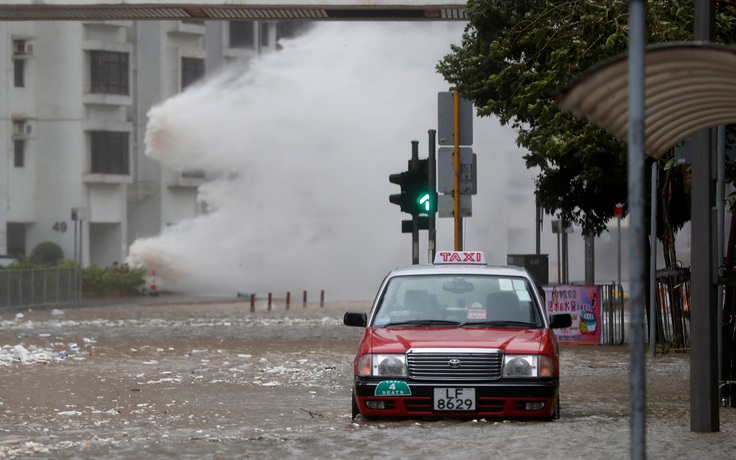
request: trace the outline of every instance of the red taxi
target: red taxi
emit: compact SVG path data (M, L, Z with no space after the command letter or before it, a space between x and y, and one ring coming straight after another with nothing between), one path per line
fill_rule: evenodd
M416 265L392 270L383 281L370 312L349 312L344 315L344 325L366 327L354 363L354 382L352 400L352 415L367 418L413 417L536 418L551 419L559 416L559 371L558 346L552 328L570 327L570 314L546 316L539 293L531 276L523 268L487 265L483 253L475 251L438 251L433 265Z

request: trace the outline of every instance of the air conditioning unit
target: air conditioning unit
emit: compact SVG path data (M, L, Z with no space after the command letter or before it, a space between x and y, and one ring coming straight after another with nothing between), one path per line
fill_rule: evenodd
M14 125L13 134L20 136L28 135L32 134L32 125L24 121L16 121L12 124Z
M34 44L23 40L15 40L13 43L13 51L15 55L32 55L34 51Z

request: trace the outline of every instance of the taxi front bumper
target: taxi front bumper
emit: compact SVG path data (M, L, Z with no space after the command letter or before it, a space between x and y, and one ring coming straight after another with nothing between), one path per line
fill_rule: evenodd
M382 380L357 378L354 384L354 395L361 414L367 417L449 417L522 419L537 418L550 418L554 416L557 405L559 390L559 380L555 378L532 380L508 380L489 382L479 382L415 381L407 379L401 380L407 384L409 392L399 395L387 395L377 390ZM475 388L475 410L465 411L444 411L434 410L434 388Z

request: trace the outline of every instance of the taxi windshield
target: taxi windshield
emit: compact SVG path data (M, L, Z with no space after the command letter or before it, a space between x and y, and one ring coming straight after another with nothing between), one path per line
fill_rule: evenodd
M451 326L474 327L512 327L537 328L543 325L530 283L523 277L484 275L415 275L411 276L397 276L390 279L381 297L373 319L373 327Z

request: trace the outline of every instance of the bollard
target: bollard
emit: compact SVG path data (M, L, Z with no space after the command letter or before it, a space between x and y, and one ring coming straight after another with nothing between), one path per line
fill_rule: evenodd
M306 308L307 306L307 292L305 289L303 292L303 307Z
M251 294L250 297L250 311L251 313L255 312L255 294Z
M272 310L272 294L270 291L268 294L268 299L267 310L270 311Z
M320 297L320 307L324 307L324 290L321 290Z
M290 308L290 292L287 291L286 296L286 310L289 310Z

